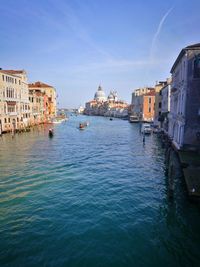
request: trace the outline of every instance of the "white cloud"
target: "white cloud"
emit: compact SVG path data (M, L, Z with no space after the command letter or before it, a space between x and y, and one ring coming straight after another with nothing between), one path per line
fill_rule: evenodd
M159 23L156 31L153 37L151 46L150 55L150 61L154 60L153 59L154 53L155 53L156 43L160 34L160 33L162 30L163 25L166 20L168 16L171 12L173 9L173 7L171 7L164 15L161 19Z

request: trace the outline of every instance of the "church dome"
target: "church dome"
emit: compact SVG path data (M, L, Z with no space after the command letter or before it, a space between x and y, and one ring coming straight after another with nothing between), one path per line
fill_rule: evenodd
M99 86L97 92L95 94L94 99L97 101L106 101L106 97L104 92L101 86Z
M117 101L118 100L117 93L116 91L110 91L110 93L108 97L108 100L111 101Z
M111 91L110 94L108 96L108 100L110 101L114 101L114 97Z

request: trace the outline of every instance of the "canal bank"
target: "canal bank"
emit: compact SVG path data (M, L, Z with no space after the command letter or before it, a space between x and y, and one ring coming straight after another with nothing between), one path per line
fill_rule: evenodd
M177 150L176 148L166 134L163 132L159 134L163 147L167 150L165 151L166 163L167 172L169 185L169 189L171 193L171 197L173 195L174 185L174 179L178 178L180 179L184 179L185 184L187 189L187 194L191 200L199 202L200 200L200 178L199 174L200 168L200 156L198 150L190 149L181 150Z
M199 228L200 216L198 207L190 203L187 199L184 189L177 179L175 185L175 198L169 199L168 192L165 159L165 151L156 135L147 136L144 144L137 124L131 124L119 119L109 120L109 118L97 117L74 116L65 124L56 125L54 129L55 133L52 139L48 139L48 131L44 128L17 136L13 139L8 135L4 135L0 140L0 239L0 266L93 266L129 267L136 266L197 266L200 260L199 256L200 234ZM89 127L84 131L80 131L76 128L80 121L89 121Z

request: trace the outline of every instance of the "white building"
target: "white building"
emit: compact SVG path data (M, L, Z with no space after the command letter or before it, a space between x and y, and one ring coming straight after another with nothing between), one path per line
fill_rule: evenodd
M96 100L98 102L103 102L107 101L107 99L105 93L102 88L103 87L99 86L97 91L94 96L94 100Z
M0 69L0 127L3 132L12 131L16 129L20 129L28 126L30 118L30 113L29 98L28 89L27 76L25 70L4 70Z
M170 105L171 89L171 84L169 84L165 86L161 89L161 95L162 97L161 104L162 102L161 107L161 114L166 113L168 113L170 110Z
M171 84L169 83L163 87L160 92L161 94L161 113L159 117L159 118L161 125L160 125L162 129L163 129L166 134L168 133L168 115L170 111L170 107L171 91Z
M200 44L195 44L182 49L171 70L172 76L171 97L169 119L169 136L172 138L174 146L178 149L186 149L190 147L196 148L200 146Z

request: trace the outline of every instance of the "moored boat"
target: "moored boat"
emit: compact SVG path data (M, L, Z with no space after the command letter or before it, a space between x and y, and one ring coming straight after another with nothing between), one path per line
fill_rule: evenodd
M129 122L131 123L135 123L139 122L138 116L134 115L131 115L129 118Z
M141 133L144 134L151 134L152 130L150 124L144 123L143 125L142 123Z

